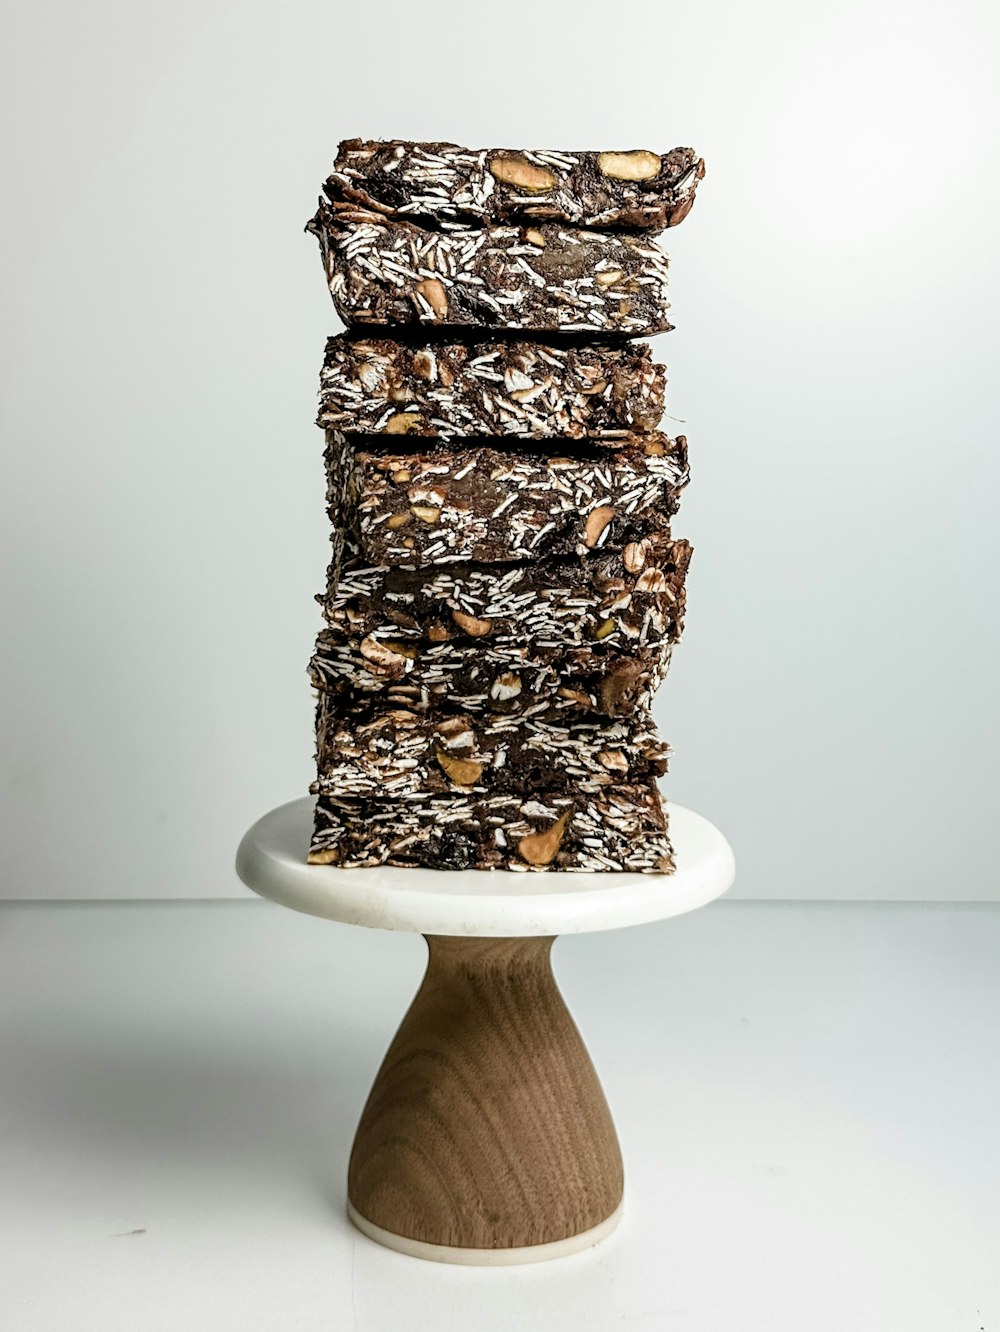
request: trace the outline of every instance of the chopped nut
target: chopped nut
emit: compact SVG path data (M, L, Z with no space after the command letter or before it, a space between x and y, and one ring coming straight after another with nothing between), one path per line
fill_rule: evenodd
M489 168L493 176L503 183L513 185L529 193L543 193L553 188L556 184L556 176L552 171L534 164L517 154L495 154L489 164Z
M423 424L420 414L415 412L401 412L395 414L388 419L384 428L384 433L392 435L409 433Z
M461 749L472 751L476 745L475 735L468 718L463 716L455 716L442 722L434 729L442 744L449 750Z
M362 656L376 668L379 673L395 679L400 678L406 673L409 655L397 649L398 645L383 642L370 635L361 640L360 649Z
M649 568L640 574L635 583L635 591L640 592L656 592L664 590L667 586L667 579L661 570L654 568Z
M389 529L394 530L398 530L406 526L410 521L410 514L406 512L397 513L389 517L386 524Z
M532 389L534 386L534 381L527 375L513 366L509 366L504 373L504 381L505 387L509 390L515 390Z
M538 228L529 228L525 230L525 239L530 243L540 247L544 247L546 243L544 234Z
M627 759L621 751L605 750L598 753L597 758L599 763L608 770L627 774L629 766Z
M421 295L430 307L436 319L441 320L445 319L448 313L448 299L446 291L442 283L437 278L427 278L416 284L415 291Z
M415 545L414 539L410 536L406 536L408 537L404 537L402 543L405 548L409 549L413 549Z
M522 688L520 676L513 672L505 672L496 678L491 685L490 692L491 697L499 701L506 701L519 695Z
M479 780L482 774L484 765L480 762L472 760L458 758L439 748L434 751L437 762L454 784L465 786L472 786Z
M595 547L605 529L615 517L615 510L611 506L601 505L591 511L586 520L583 533L583 544L590 549Z
M658 155L646 150L636 150L625 152L603 152L598 155L598 168L606 176L613 179L638 182L652 179L660 173L661 161Z
M625 546L622 556L622 561L626 570L631 573L640 573L645 566L649 551L649 542L645 539L639 542L630 543Z
M411 364L413 373L420 378L432 382L436 376L437 364L435 354L425 348L414 353Z
M408 482L412 479L412 473L405 469L395 471L391 475L392 481L397 484L404 484Z
M518 851L522 858L532 865L541 866L549 864L557 853L573 811L568 809L556 821L543 831L526 835L518 841Z
M429 505L413 505L410 510L414 515L429 525L434 525L438 520L440 516L440 509Z
M438 620L432 620L427 628L427 637L432 641L437 642L441 642L450 640L452 636L451 632Z
M594 279L598 286L603 287L610 287L625 276L622 270L613 269L611 270L604 270L596 273Z
M464 632L476 637L489 635L493 628L493 622L488 619L481 619L457 610L452 610L452 617L455 622Z
M334 863L338 861L340 857L339 851L334 848L311 850L307 856L307 863L311 864L322 865Z

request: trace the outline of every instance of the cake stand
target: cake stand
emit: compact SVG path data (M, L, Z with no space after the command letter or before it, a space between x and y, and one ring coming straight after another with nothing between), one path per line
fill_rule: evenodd
M353 870L306 864L313 802L307 797L275 808L253 825L241 842L235 867L244 884L266 898L301 912L355 925L423 933L430 955L423 982L387 1052L360 1118L348 1170L348 1214L356 1227L378 1243L412 1256L452 1263L495 1265L539 1261L585 1249L611 1233L621 1216L624 1172L616 1132L598 1077L551 973L550 952L556 935L606 930L656 921L701 907L726 891L734 877L734 857L723 835L703 817L671 802L668 816L678 867L672 876L614 873L442 871L385 867Z

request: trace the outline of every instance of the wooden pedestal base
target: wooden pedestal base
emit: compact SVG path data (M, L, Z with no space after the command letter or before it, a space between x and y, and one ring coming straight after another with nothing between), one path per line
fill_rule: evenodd
M617 1222L623 1191L622 1161L613 1122L593 1065L555 983L549 962L553 938L476 938L428 935L429 959L425 978L385 1057L361 1117L350 1161L348 1187L352 1220L371 1237L418 1256L458 1262L529 1261L597 1243Z

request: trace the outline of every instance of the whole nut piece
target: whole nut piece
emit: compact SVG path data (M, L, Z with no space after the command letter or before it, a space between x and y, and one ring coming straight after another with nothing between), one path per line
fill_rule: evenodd
M427 278L416 284L415 290L428 303L436 320L444 320L448 313L448 299L446 291L442 283L437 278Z
M607 178L637 182L653 179L661 172L661 161L658 155L646 150L635 150L626 152L603 152L598 155L598 168Z
M512 185L529 193L543 193L554 188L557 182L555 174L550 170L533 164L523 157L515 154L496 154L489 163L489 169L495 178L503 183Z
M606 505L601 505L591 511L585 522L583 534L583 544L589 549L594 549L608 525L615 518L615 511L613 507Z
M564 812L556 821L543 831L526 835L519 840L518 851L522 858L530 864L537 866L544 866L550 864L557 853L573 811L571 809Z
M456 624L465 632L475 637L486 636L492 632L493 626L492 620L486 619L481 619L457 610L452 610L452 617Z

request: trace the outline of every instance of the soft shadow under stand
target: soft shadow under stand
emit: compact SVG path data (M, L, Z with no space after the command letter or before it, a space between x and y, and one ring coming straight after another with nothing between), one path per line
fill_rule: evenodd
M489 1265L543 1260L584 1249L611 1233L621 1216L624 1173L616 1132L598 1077L551 973L550 952L555 936L648 923L699 908L724 893L734 878L734 859L725 838L705 818L674 803L668 807L678 869L674 875L444 871L390 868L347 870L305 864L313 804L307 797L272 810L249 829L237 853L237 872L250 889L292 909L346 923L425 934L430 952L426 974L375 1079L356 1133L348 1175L348 1213L354 1224L369 1237L400 1252L437 1261Z

